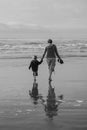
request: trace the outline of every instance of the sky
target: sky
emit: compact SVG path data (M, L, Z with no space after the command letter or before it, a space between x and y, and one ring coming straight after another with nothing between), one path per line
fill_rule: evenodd
M0 23L2 27L2 24L5 24L11 27L15 28L26 27L34 28L52 29L56 30L60 29L81 29L86 30L87 28L87 0L0 0Z
M35 27L36 26L56 28L87 28L87 8L87 0L0 0L0 23L5 23L11 25L15 25L16 24L20 25L21 24L33 26Z

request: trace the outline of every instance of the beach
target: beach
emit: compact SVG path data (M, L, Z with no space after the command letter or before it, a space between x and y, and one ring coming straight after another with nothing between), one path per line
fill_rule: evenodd
M34 103L29 94L29 90L31 90L33 85L33 80L32 71L28 69L29 64L31 60L31 59L26 58L10 59L0 59L0 130L11 130L9 129L18 130L25 130L23 129L30 130L28 129L35 130L58 130L56 129L63 130L86 130L87 128L87 87L86 89L87 83L87 68L86 70L87 62L86 57L75 57L69 58L70 57L62 59L64 60L64 64L62 65L57 62L56 65L55 71L52 78L53 78L52 85L55 89L55 91L56 97L61 94L65 95L64 96L63 102L60 104L56 116L54 116L52 120L47 116L44 110L44 107L39 100L37 104L34 104ZM39 93L46 99L48 92L48 86L49 88L48 79L48 69L45 58L44 61L39 67L39 74L37 78Z
M87 130L87 12L87 0L24 0L0 0L0 130ZM29 67L30 64L33 59L37 59L36 63ZM31 69L29 70L30 67L36 72L39 63L39 68L38 72L33 73ZM55 59L57 60L56 65L55 64ZM48 61L49 67L48 69L47 61ZM63 65L62 59L65 63ZM53 73L50 73L52 69Z

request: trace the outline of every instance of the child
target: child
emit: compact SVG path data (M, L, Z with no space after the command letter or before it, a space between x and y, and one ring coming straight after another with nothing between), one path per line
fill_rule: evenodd
M34 78L35 80L37 75L38 77L38 67L42 62L44 60L39 61L37 60L37 56L35 55L33 60L32 60L30 64L29 69L32 68Z

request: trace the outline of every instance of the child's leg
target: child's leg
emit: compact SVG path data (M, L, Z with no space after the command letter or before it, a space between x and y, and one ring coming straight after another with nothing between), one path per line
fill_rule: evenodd
M36 72L33 72L34 82L36 81Z

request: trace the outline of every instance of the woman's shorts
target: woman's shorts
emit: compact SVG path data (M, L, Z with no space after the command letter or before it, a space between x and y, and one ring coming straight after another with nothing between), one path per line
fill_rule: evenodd
M54 71L54 70L56 63L56 58L47 58L47 63L50 70Z

